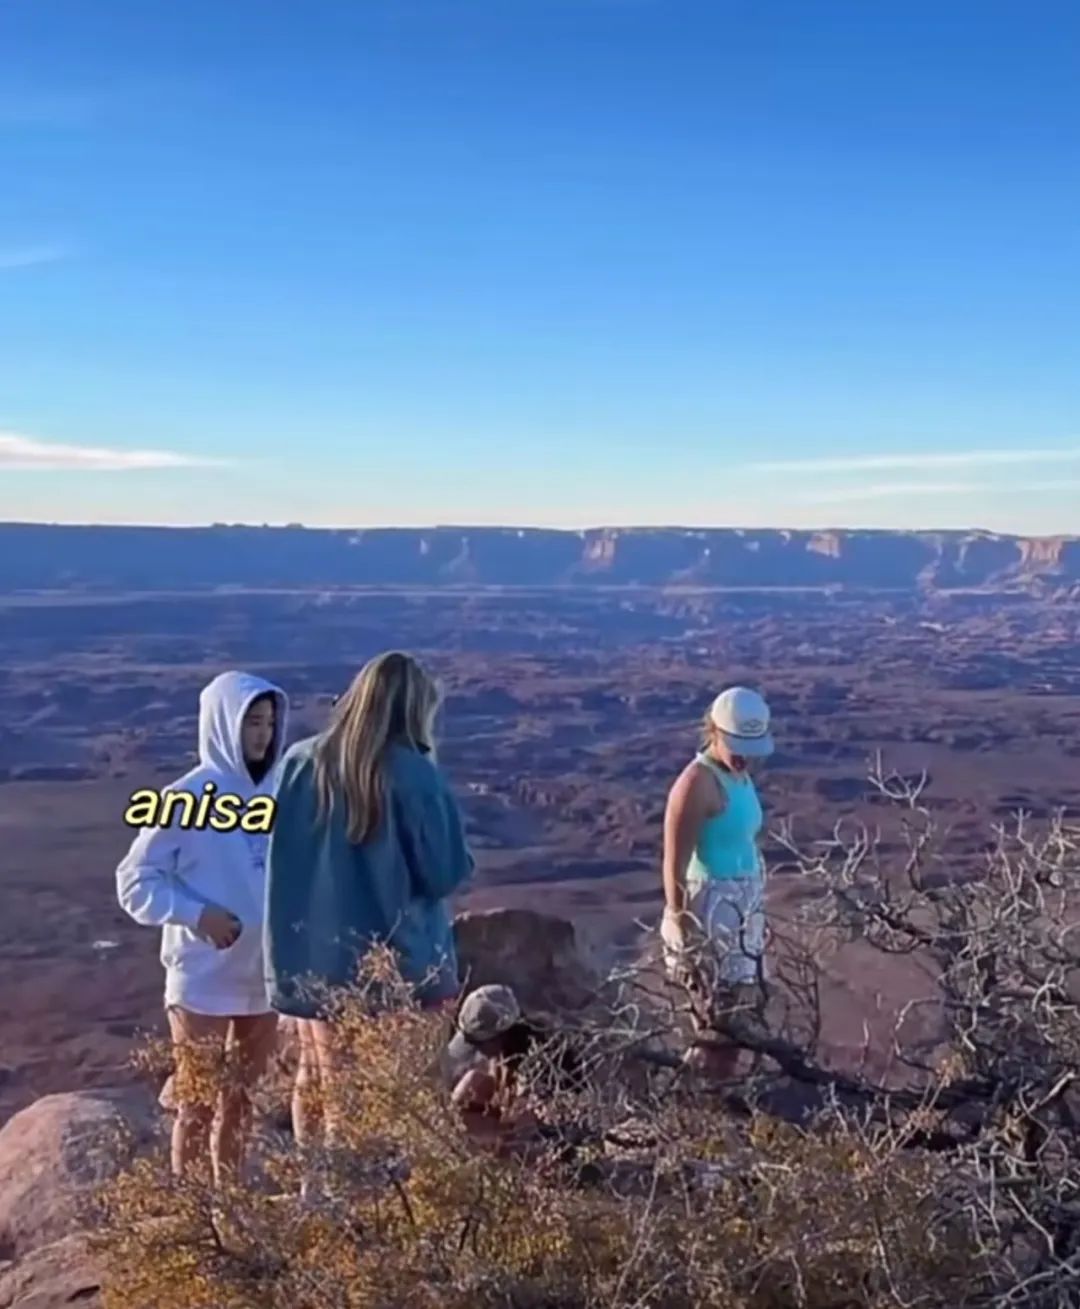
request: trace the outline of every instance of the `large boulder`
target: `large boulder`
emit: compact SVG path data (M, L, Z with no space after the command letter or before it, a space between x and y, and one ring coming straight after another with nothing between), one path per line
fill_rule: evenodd
M497 909L483 912L465 911L456 918L455 935L461 977L468 989L494 983L512 986L525 1011L577 1010L594 1002L603 978L593 943L567 919L526 909Z
M17 1259L71 1235L83 1226L83 1207L93 1190L123 1168L131 1150L147 1149L158 1135L160 1116L151 1094L140 1087L48 1096L11 1118L0 1131L0 1258Z
M75 1234L33 1252L24 1259L0 1272L0 1309L57 1309L76 1304L86 1309L99 1309L100 1274L85 1235Z

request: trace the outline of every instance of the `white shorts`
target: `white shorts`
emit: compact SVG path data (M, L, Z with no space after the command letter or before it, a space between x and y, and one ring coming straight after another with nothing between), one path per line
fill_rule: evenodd
M670 914L665 914L661 929L666 967L670 976L684 976L686 969L713 975L717 981L730 985L751 984L758 980L765 942L764 878L713 879L692 892L687 908L694 928L688 944Z

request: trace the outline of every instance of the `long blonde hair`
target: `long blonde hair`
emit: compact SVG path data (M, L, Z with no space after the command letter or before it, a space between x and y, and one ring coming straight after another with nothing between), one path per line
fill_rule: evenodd
M437 684L411 656L392 650L373 659L361 669L344 695L336 703L333 718L315 745L313 759L320 816L327 819L339 794L344 797L347 832L350 840L360 844L375 832L382 819L386 802L384 762L388 747L397 742L434 753L433 729L441 698Z

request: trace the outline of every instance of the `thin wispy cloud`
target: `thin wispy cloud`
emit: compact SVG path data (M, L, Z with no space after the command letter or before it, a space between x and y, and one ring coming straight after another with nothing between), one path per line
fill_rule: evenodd
M9 271L25 269L61 262L72 257L73 252L70 246L54 243L49 244L33 244L21 246L0 246L0 271Z
M826 488L796 495L795 499L801 504L836 504L927 496L965 496L987 494L1031 494L1075 490L1080 490L1080 480L1060 480L1016 483L978 481L974 482L941 482L875 483Z
M230 461L193 456L175 452L155 450L129 450L58 443L11 432L0 431L0 470L21 471L60 471L113 472L226 466Z
M964 495L978 492L981 484L956 482L914 483L876 483L837 487L829 487L797 494L794 498L797 502L807 504L835 504L880 499L908 497L918 495Z
M756 462L751 467L758 471L803 473L832 472L858 472L896 470L931 470L1038 464L1068 463L1080 460L1080 447L1035 449L1025 448L949 452L899 453Z

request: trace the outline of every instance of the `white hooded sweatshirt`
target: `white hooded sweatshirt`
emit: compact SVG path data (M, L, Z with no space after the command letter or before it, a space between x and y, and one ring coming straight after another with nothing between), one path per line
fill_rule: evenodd
M246 833L238 826L229 831L181 829L174 820L170 826L142 828L116 872L119 905L140 925L163 927L161 958L166 970L166 1007L176 1006L197 1014L236 1017L268 1013L271 1008L264 979L262 929L265 910L267 835ZM186 791L200 797L206 783L213 783L219 796L232 793L245 800L274 794L287 731L288 701L282 689L254 675L233 671L220 674L201 691L199 706L199 765L162 791ZM253 701L266 693L275 696L276 724L265 777L254 783L243 757L241 731L244 717ZM243 927L233 946L221 951L196 931L200 916L207 905L232 912Z

